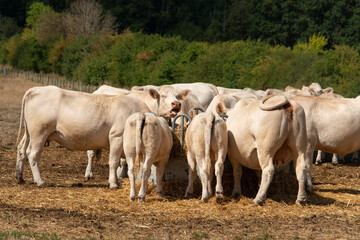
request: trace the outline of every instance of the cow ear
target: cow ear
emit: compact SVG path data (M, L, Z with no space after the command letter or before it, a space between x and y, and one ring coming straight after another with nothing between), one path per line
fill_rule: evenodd
M191 91L192 90L187 89L186 90L182 90L178 96L179 101L180 100L184 100L190 95Z
M148 91L150 95L153 99L155 99L159 100L160 98L160 96L158 92L154 89L149 89Z
M225 114L227 113L229 109L225 107L224 107L222 103L218 103L216 107L216 110L217 114Z

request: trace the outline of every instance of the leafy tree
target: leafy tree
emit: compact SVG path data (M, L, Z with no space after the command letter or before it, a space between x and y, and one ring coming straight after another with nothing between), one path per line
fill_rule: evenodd
M20 32L20 29L13 18L8 17L0 15L0 40L8 38L15 34Z

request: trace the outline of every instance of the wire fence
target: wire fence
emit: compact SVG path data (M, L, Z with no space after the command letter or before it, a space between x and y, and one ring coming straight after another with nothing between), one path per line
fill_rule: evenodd
M94 85L88 84L84 84L83 82L79 81L69 80L63 77L45 74L40 73L36 73L29 71L20 70L15 68L11 68L6 66L1 66L0 64L2 74L7 75L14 77L18 77L33 81L33 82L40 83L46 85L53 85L61 88L68 89L76 91L92 93L93 92L99 87Z

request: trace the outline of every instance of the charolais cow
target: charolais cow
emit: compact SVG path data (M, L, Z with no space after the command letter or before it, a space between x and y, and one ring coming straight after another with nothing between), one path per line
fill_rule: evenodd
M223 198L223 193L222 176L224 168L224 163L227 151L227 145L228 141L227 134L227 129L225 121L218 116L209 111L207 111L196 116L190 124L186 132L185 140L187 145L188 152L187 153L187 159L189 166L189 179L188 186L186 190L185 198L191 197L193 192L193 185L196 175L196 165L199 166L200 177L202 185L202 196L201 201L206 202L212 194L212 188L211 183L214 170L215 168L216 182L216 187L215 189L217 198Z
M43 186L44 182L41 178L38 163L41 151L46 141L55 141L70 150L109 149L109 180L110 188L118 187L116 179L116 170L119 161L123 154L123 134L126 118L136 111L149 111L149 108L141 101L129 96L120 96L98 95L65 90L52 86L45 87L35 87L28 90L23 97L19 132L18 137L18 153L15 176L19 183L23 182L23 169L24 161L28 158L35 183L39 186ZM23 138L19 141L23 132L24 132Z
M282 95L270 95L264 97L262 100L248 99L239 100L235 107L227 113L229 117L227 121L228 135L228 157L233 166L234 182L234 186L232 196L236 197L241 194L241 190L240 181L242 173L242 166L256 170L262 170L261 184L258 192L254 200L255 204L261 204L265 201L268 188L272 180L275 168L282 166L294 159L296 174L299 185L298 193L296 203L300 204L306 200L306 193L305 188L307 171L306 164L306 151L307 143L305 115L304 111L300 105Z
M197 98L202 107L206 110L208 106L214 97L219 94L218 90L215 85L209 83L197 82L195 83L186 83L172 84L171 86L182 90L189 89Z
M143 160L143 164L141 180L141 186L138 198L140 202L144 201L147 189L147 181L150 175L152 163L156 166L157 193L162 196L162 181L165 168L168 161L173 142L173 137L167 121L162 117L157 117L150 113L139 112L141 113L135 113L128 118L125 125L124 136L124 150L128 167L128 174L131 186L130 195L131 202L135 200L136 196L134 169L135 161L136 159Z
M186 100L190 94L190 90L182 90L178 92L175 92L170 89L170 90L166 87L160 87L158 91L152 88L145 91L133 91L126 95L133 97L141 101L147 105L151 112L155 113L158 117L159 116L163 117L167 119L175 117L183 108L182 101L186 101ZM95 157L99 158L101 153L98 149L95 153L92 149L87 152L88 158L88 163L85 175L86 180L93 177L93 171L92 164L95 158ZM96 91L92 94L123 95L122 90L117 88L107 86L104 90L107 91ZM122 161L122 165L125 163ZM102 88L100 86L99 90ZM120 175L120 173L117 174Z
M360 132L360 125L357 121L360 115L360 99L336 98L326 98L306 96L299 96L292 98L292 100L302 106L306 115L306 125L308 141L307 153L310 160L315 150L318 150L343 155L356 151L360 148L360 139L357 137ZM307 163L310 170L311 168L312 162Z

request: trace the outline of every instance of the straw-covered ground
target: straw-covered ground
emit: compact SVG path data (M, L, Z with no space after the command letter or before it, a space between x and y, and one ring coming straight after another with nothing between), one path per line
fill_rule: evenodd
M100 162L95 163L95 179L85 182L83 176L86 165L86 154L82 152L71 152L52 142L43 152L40 163L42 176L47 185L44 189L32 184L32 175L27 162L25 166L24 176L26 183L22 185L17 184L14 177L16 157L16 148L15 144L19 123L21 99L26 90L36 84L29 81L0 75L0 239L360 239L360 164L341 164L335 167L328 163L313 168L314 192L310 194L308 203L304 206L295 205L297 186L295 178L291 175L277 174L274 178L266 202L263 206L256 206L252 202L257 190L256 178L254 173L247 171L242 179L244 196L237 200L229 198L232 186L230 174L224 175L225 200L217 203L213 197L206 205L200 202L200 186L196 186L195 199L187 200L182 197L185 192L186 182L166 182L167 197L162 198L157 196L151 186L145 203L129 202L129 183L126 178L121 189L110 190L107 185L108 166L105 152Z

